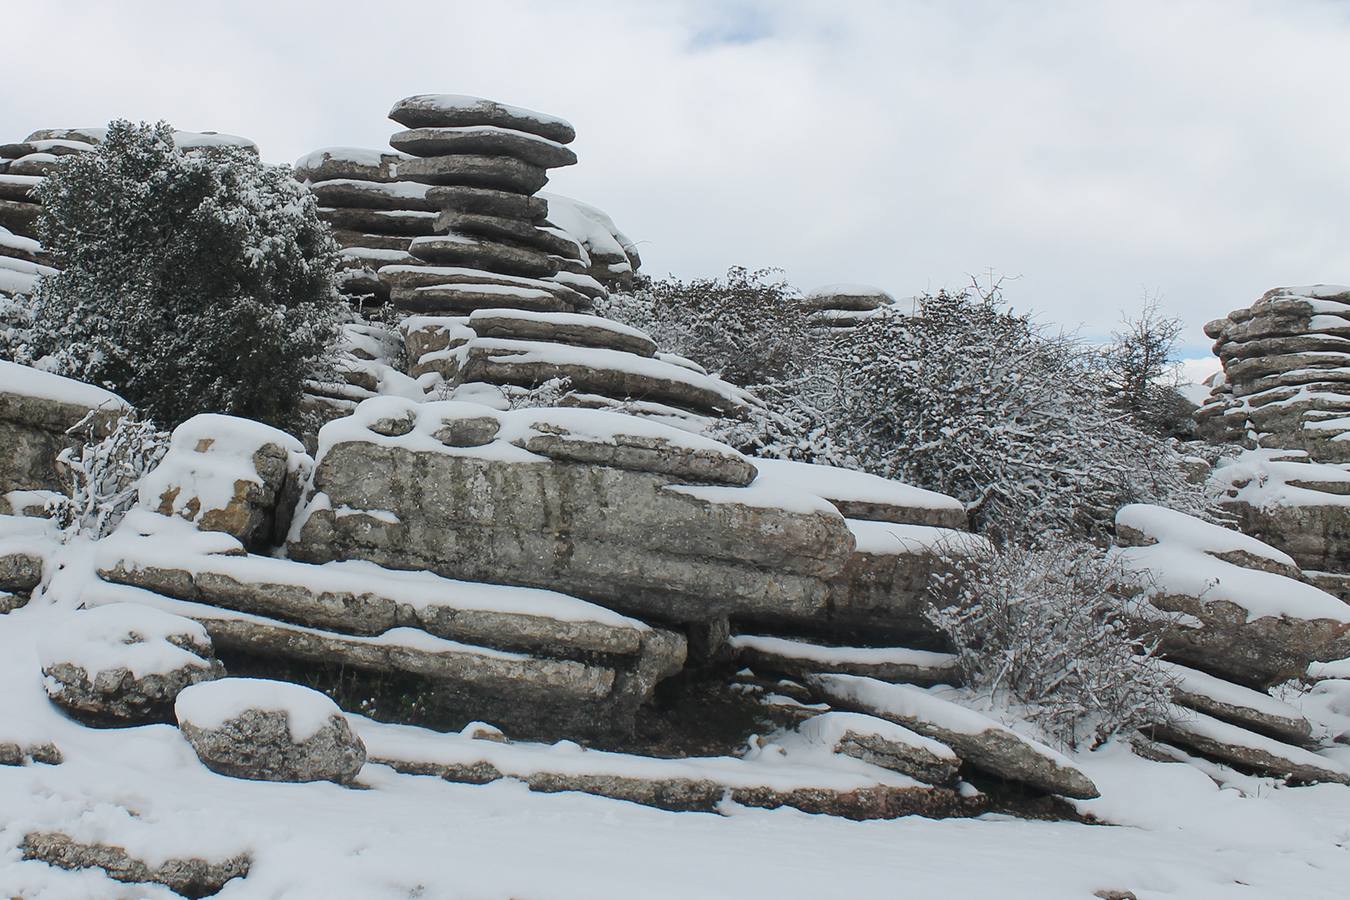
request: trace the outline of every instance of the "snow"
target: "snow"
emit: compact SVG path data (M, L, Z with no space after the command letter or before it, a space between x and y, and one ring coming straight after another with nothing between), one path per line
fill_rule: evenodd
M809 741L833 748L850 732L860 735L873 736L894 743L926 751L938 757L959 764L956 753L944 744L926 737L895 723L872 716L858 713L832 711L810 718L798 726L796 731Z
M1197 711L1176 707L1172 714L1172 727L1179 731L1212 740L1218 743L1263 752L1298 765L1316 767L1350 776L1350 768L1319 754L1265 736Z
M656 359L684 368L702 375L708 375L707 369L698 363L678 354L660 351L655 354Z
M548 202L548 221L559 227L584 247L589 255L613 263L622 262L620 272L632 272L632 265L626 260L637 255L634 242L621 232L607 214L595 207L572 198L546 192L536 194Z
M1117 525L1132 528L1161 543L1171 543L1211 554L1244 553L1285 566L1297 567L1293 558L1263 542L1238 531L1207 522L1186 514L1160 506L1145 504L1130 504L1118 510L1115 521Z
M194 621L134 603L117 603L86 610L65 612L37 644L38 657L44 669L60 663L69 663L84 670L92 683L98 673L125 668L137 679L153 674L166 674L185 668L208 668L208 661L170 642L170 638L186 637L199 644L209 646L210 642L204 628Z
M0 269L31 277L42 276L49 276L57 274L58 270L52 267L17 258L0 256Z
M119 397L104 389L40 370L6 361L0 359L0 393L7 393L85 407L90 409L123 410L128 408L127 403Z
M34 239L15 234L4 227L0 225L0 248L32 254L38 253L42 250L40 243ZM26 176L0 176L0 180L8 179L12 180L22 178ZM35 177L34 180L40 180Z
M1235 460L1221 460L1208 481L1211 493L1225 493L1234 500L1247 503L1256 508L1267 508L1279 506L1350 506L1350 494L1341 494L1301 487L1298 483L1325 483L1350 486L1350 471L1337 466L1307 461L1304 451L1258 449L1245 451Z
M960 501L946 495L866 473L837 467L784 460L756 460L762 478L793 484L796 488L814 493L828 501L864 502L908 508L947 510L964 514L964 508Z
M30 294L36 289L37 283L36 276L15 271L0 264L0 293L15 295L20 294ZM0 389L2 389L3 382L0 382Z
M424 200L431 185L405 181L382 182L345 178L327 179L321 183L326 187L347 186L400 199L417 200ZM333 158L335 153L347 148L330 148L329 150L317 151L297 161L296 168L320 165L325 157ZM380 165L380 153L376 151L360 151L361 154L374 154L374 161L370 163L368 155L358 159L340 158L375 166Z
M878 555L898 555L928 553L971 555L990 549L990 543L982 536L954 529L920 525L906 525L850 519L845 520L854 537L856 552Z
M175 714L179 723L189 723L207 731L217 731L228 722L251 710L282 712L286 714L291 741L298 744L309 740L321 731L333 717L342 717L341 711L329 697L315 690L291 683L263 679L231 677L192 685L179 693L175 705Z
M685 495L707 503L731 503L762 508L783 510L800 515L817 514L834 519L842 518L837 509L831 504L809 493L778 484L762 484L757 480L746 487L701 484L693 485L678 484L663 486L662 491Z
M821 645L771 636L735 635L728 639L731 647L758 650L767 654L825 664L889 664L933 668L953 666L957 657L950 653L902 648L847 647Z

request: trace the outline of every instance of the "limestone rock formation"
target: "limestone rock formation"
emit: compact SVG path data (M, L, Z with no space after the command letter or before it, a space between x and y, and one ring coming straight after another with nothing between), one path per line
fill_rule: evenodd
M196 622L136 604L120 603L69 613L61 629L55 632L38 648L46 690L52 701L79 720L98 725L131 725L171 721L174 699L185 687L223 676L223 666L214 658L212 644L205 630Z
M219 774L256 780L302 782L327 780L345 784L353 780L366 760L366 749L336 705L322 693L293 684L255 679L228 678L194 686L180 693L174 706L179 727L203 764Z
M805 294L800 303L802 309L808 313L808 325L827 333L847 332L874 315L883 308L894 305L895 299L882 289L865 285L847 284L832 284L816 288Z
M186 898L206 897L218 893L230 880L246 877L250 868L250 859L243 854L216 861L202 858L172 858L152 864L133 856L123 847L102 843L81 841L59 831L32 831L24 836L19 848L24 859L40 861L59 868L74 870L89 868L100 868L113 880L134 884L159 884Z

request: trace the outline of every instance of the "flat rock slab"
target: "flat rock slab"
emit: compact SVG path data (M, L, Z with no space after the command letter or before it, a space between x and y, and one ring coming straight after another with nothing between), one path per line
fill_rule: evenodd
M1177 704L1294 744L1307 744L1311 737L1311 724L1297 709L1262 692L1230 682L1191 668L1158 660L1173 683L1172 694Z
M440 212L435 219L436 232L471 236L532 249L570 261L584 267L584 252L580 244L570 237L556 229L541 227L529 221L501 216L465 213L453 210Z
M436 213L416 210L355 208L321 208L318 213L320 219L336 229L416 237L436 234L435 222Z
M495 189L528 195L536 192L548 183L547 170L543 167L508 157L475 155L455 155L408 159L398 164L398 174L401 179L435 185L455 185Z
M24 836L19 848L25 860L37 860L62 869L100 868L113 880L128 883L153 883L163 885L184 897L199 898L218 893L230 880L247 877L252 860L244 853L219 861L196 858L173 858L153 866L131 856L124 848L95 842L82 842L63 833L54 831L32 831Z
M548 342L479 338L468 344L458 378L464 382L483 382L532 388L554 379L569 378L573 390L605 396L620 400L630 399L664 403L706 414L735 415L747 407L743 393L721 381L660 360L623 352L598 348L574 348Z
M1016 733L992 719L916 687L891 684L864 677L840 674L826 674L810 677L807 684L829 702L896 723L949 746L965 762L990 774L1074 799L1093 799L1100 795L1095 784L1065 757L1048 747Z
M41 213L41 206L37 203L19 200L0 199L0 225L16 234L27 237L37 237L36 222Z
M1248 771L1252 771L1302 784L1326 782L1350 784L1350 771L1333 761L1306 750L1258 734L1199 712L1178 710L1165 725L1155 725L1148 729L1150 736L1189 749Z
M507 156L544 168L553 168L574 165L577 161L576 154L562 144L531 133L493 125L429 127L415 128L395 133L390 139L390 145L397 150L419 157L465 154L475 154L487 156Z
M435 265L484 269L509 275L537 278L553 275L558 271L558 263L547 254L537 249L466 235L453 233L416 238L409 247L410 252L418 258Z
M837 467L784 460L765 460L760 469L763 477L789 483L830 501L846 518L899 524L922 525L964 530L968 527L967 513L961 502L950 496L866 473Z
M801 307L807 311L826 310L871 311L894 303L894 298L887 292L879 288L862 285L837 284L820 287L808 292L801 300Z
M408 128L428 128L494 126L533 134L561 144L569 143L575 139L575 131L569 123L559 117L474 96L449 94L420 94L401 99L390 109L389 118Z
M859 713L829 712L805 720L797 726L797 731L809 740L830 747L834 752L845 754L877 766L901 773L930 784L942 785L954 782L961 761L948 746L890 721Z
M720 811L727 800L740 805L770 809L784 807L860 820L922 815L935 818L978 814L982 809L979 799L966 799L950 788L931 786L875 766L820 751L799 754L797 746L767 765L764 760L727 757L665 759L582 749L576 746L505 743L454 734L440 734L362 721L357 724L370 749L371 760L407 774L430 775L459 783L484 784L508 777L525 783L531 790L543 793L574 791L675 811Z
M310 190L316 197L321 207L336 208L361 208L395 210L433 211L438 208L428 198L428 186L412 182L383 182L344 178L317 182L310 185Z
M459 283L409 288L392 288L390 298L398 308L421 317L467 316L479 310L511 309L532 312L570 312L576 307L553 291L537 288L490 284ZM456 361L454 368L439 367L449 379L456 375L461 361ZM415 376L421 373L409 371Z
M479 187L447 185L443 186L425 186L427 200L435 209L456 211L462 213L505 217L537 223L543 221L548 214L548 203L541 197L514 192Z
M409 159L407 155L363 148L334 147L317 150L300 159L294 166L295 178L304 181L319 182L337 179L348 179L372 182L397 182L399 164Z
M545 341L575 346L604 348L647 357L656 356L657 344L645 333L618 322L592 315L559 313L532 314L505 309L475 311L469 318L469 326L479 337Z
M761 673L769 673L800 679L812 674L839 673L869 677L888 682L928 685L942 684L959 685L961 677L957 656L953 653L897 647L892 648L831 646L807 642L802 640L760 635L736 634L729 637L729 643L739 663Z

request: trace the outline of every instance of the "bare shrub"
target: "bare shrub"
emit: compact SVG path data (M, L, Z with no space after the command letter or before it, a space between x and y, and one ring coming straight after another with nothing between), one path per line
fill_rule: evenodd
M1093 748L1113 735L1165 720L1169 710L1171 682L1157 658L1158 646L1175 622L1148 604L1145 581L1096 548L1085 543L1064 543L1048 549L1029 550L1013 546L993 548L970 555L952 555L952 569L930 584L927 615L954 643L966 685L997 702L1019 706L1024 716L1074 749L1089 739Z
M110 533L137 502L138 488L141 479L154 468L167 450L169 434L158 429L153 422L127 415L121 417L111 431L101 438L95 432L89 416L69 432L82 438L83 443L75 448L63 451L57 460L65 482L66 494L49 502L48 511L68 536L83 535L97 539Z

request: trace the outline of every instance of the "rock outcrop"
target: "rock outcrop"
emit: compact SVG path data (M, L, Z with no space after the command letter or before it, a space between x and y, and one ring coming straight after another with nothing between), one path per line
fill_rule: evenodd
M800 303L801 307L808 315L808 325L825 333L846 333L882 310L895 304L894 298L882 289L865 285L847 284L831 284L814 289L805 294Z
M221 860L201 858L172 858L153 864L133 856L123 847L103 843L81 841L59 831L32 831L24 836L19 848L25 860L37 860L59 868L73 870L89 868L101 869L113 880L133 884L159 884L186 898L200 898L217 894L231 880L247 876L252 862L247 855L241 854Z

